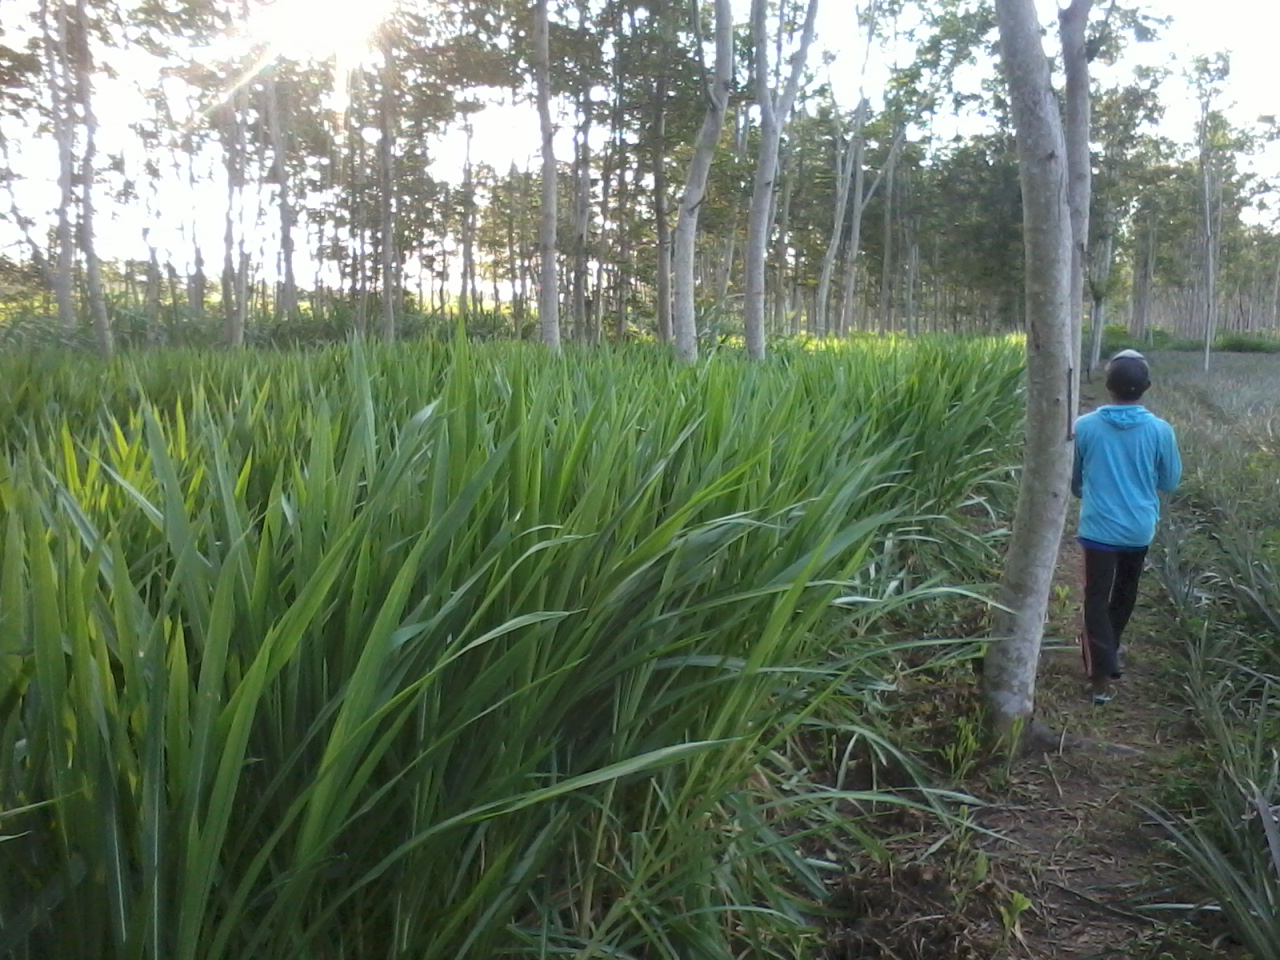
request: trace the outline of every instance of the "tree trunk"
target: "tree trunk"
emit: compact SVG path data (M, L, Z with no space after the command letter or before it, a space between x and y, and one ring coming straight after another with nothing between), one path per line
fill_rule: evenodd
M394 97L394 55L389 41L385 40L382 46L383 63L381 95L379 101L379 145L378 156L380 220L381 283L382 305L382 338L389 343L395 341L397 334L396 295L397 287L395 264L394 149L395 130L394 125L395 102Z
M1017 737L1033 719L1036 676L1051 583L1068 504L1074 405L1071 318L1072 235L1065 142L1057 99L1052 88L1034 0L996 0L1003 70L1007 81L1016 136L1023 201L1027 336L1027 418L1022 475L1013 529L997 597L1003 607L984 663L984 696L993 730L1013 748Z
M636 194L640 191L639 170L634 173L634 183L629 185L626 174L626 168L624 164L619 171L619 191L617 199L619 229L621 233L619 248L619 264L616 282L615 313L615 340L620 343L627 338L629 323L629 308L633 259L632 232L624 221L624 215L633 194L632 186Z
M837 333L841 336L847 334L850 329L857 285L857 275L862 221L867 202L864 196L865 186L865 172L863 164L865 142L860 125L855 131L853 166L853 177L851 198L852 212L844 268L844 279Z
M1092 164L1090 146L1091 103L1086 28L1093 0L1072 0L1068 7L1059 10L1059 29L1065 76L1064 113L1068 176L1068 200L1071 216L1072 242L1072 264L1070 313L1072 325L1072 376L1077 386L1079 381L1078 367L1081 350L1085 272L1088 261L1089 221ZM1073 389L1072 397L1078 397L1078 390Z
M830 291L836 260L844 233L844 226L853 177L853 167L855 160L860 160L860 152L855 146L860 142L868 104L867 98L861 98L855 111L853 132L846 144L842 138L838 145L836 163L836 202L831 232L822 262L816 299L816 324L823 335L832 333L829 314Z
M207 293L207 277L204 270L204 258L199 242L195 241L194 246L193 273L189 281L189 291L188 296L190 319L198 325L204 321L205 311L205 300Z
M237 299L238 293L235 230L236 200L240 189L240 177L243 171L243 159L240 153L241 137L239 131L242 125L239 109L239 97L236 93L225 106L226 120L224 143L224 162L227 178L227 199L224 217L223 262L221 289L226 341L229 347L243 346L244 331Z
M297 312L297 288L293 261L294 255L294 242L292 233L295 219L291 198L287 163L288 151L281 100L274 71L269 70L266 75L266 110L273 157L273 178L276 184L280 229L280 254L282 270L282 287L277 311L283 318L293 318Z
M1106 301L1109 291L1113 255L1116 212L1109 205L1103 212L1101 232L1089 252L1089 290L1092 302L1091 315L1091 339L1087 370L1091 379L1093 371L1101 365L1102 342L1105 329Z
M190 320L201 325L205 318L205 300L207 293L207 278L204 268L205 261L199 239L199 231L195 220L190 223L193 252L193 272L188 281L189 290L188 295ZM188 180L189 188L194 191L196 187L196 180L194 168L195 163L194 152L188 158Z
M889 332L892 322L893 254L893 220L896 178L896 154L887 163L885 169L885 194L883 204L881 281L879 295L879 332L882 336Z
M150 228L144 228L143 233L144 244L148 247L148 261L146 275L145 310L148 325L147 336L148 342L154 337L159 320L160 308L160 295L161 273L156 249L149 239Z
M905 237L907 262L905 284L904 315L907 335L914 337L919 334L919 325L917 317L917 287L920 261L919 238L920 216L911 216L905 222Z
M1142 241L1134 268L1133 295L1130 332L1136 337L1143 338L1147 336L1151 321L1150 317L1156 261L1156 221L1153 215L1143 232Z
M756 81L756 97L761 116L760 140L748 221L744 268L745 276L744 326L747 354L751 359L760 360L765 356L765 263L772 222L774 183L777 170L782 126L789 115L798 91L813 36L819 0L809 0L799 47L791 62L791 72L776 104L769 80L770 69L766 25L766 0L752 0L752 20ZM780 44L782 28L780 21L778 39Z
M550 111L550 65L548 0L536 0L534 33L537 107L540 121L542 164L542 206L539 239L541 282L539 294L539 316L542 342L554 353L560 353L558 269L556 258L557 236L557 166L554 151L554 132Z
M787 267L787 240L790 230L792 205L795 189L796 175L789 151L787 156L779 158L779 167L782 178L782 188L775 215L771 219L776 221L778 227L773 255L775 267L775 285L776 291L773 329L778 330L784 329L787 305L785 296ZM793 276L798 275L798 271L794 271Z
M1280 259L1277 259L1273 277L1271 297L1271 319L1270 326L1273 331L1280 331Z
M697 338L695 304L695 256L698 218L714 154L727 108L733 65L733 28L731 0L715 0L716 37L714 74L705 91L706 111L694 148L680 202L675 236L673 329L677 355L683 362L694 362L697 357Z
M1222 206L1222 187L1221 178L1212 154L1208 131L1209 117L1209 107L1207 99L1202 106L1200 171L1202 184L1204 253L1203 261L1204 294L1203 371L1209 373L1212 348L1217 326L1217 288Z
M865 175L862 164L865 141L859 135L854 170L854 181L852 189L852 217L845 269L846 274L841 313L841 333L846 332L854 309L862 222L865 211L875 195L887 172L890 172L906 135L906 124L901 124L886 157L885 167L881 169L869 188L864 191L863 187Z
M656 319L658 340L662 343L670 343L673 335L672 321L671 234L668 212L668 184L666 172L666 111L667 79L664 73L658 79L655 93L653 167L654 197L654 213L656 224Z
M70 109L71 93L67 14L65 4L59 0L53 0L58 8L51 24L48 0L41 5L46 66L51 97L51 119L58 155L58 177L59 199L57 215L55 264L53 274L53 290L58 309L59 321L65 332L70 333L76 327L76 314L73 293L73 275L75 251L70 209L74 201L74 124Z
M94 195L97 121L92 102L92 58L90 46L90 32L85 0L77 0L75 9L79 41L77 64L77 88L84 130L84 147L81 162L81 218L79 228L80 245L85 261L89 312L98 349L103 356L110 356L114 350L114 340L106 308L100 264L95 245L95 218Z
M590 226L590 182L591 176L589 139L591 120L591 105L589 97L584 96L579 108L582 119L575 145L573 221L572 311L573 315L573 338L581 342L589 339L590 321L588 314L588 239Z

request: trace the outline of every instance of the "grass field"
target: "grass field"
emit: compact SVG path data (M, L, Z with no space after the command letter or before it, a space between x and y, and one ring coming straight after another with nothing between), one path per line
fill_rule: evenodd
M1191 877L1218 904L1234 939L1259 960L1280 957L1280 772L1275 748L1280 739L1280 357L1223 355L1214 357L1210 376L1184 357L1161 357L1161 410L1176 421L1189 469L1170 521L1162 531L1160 575L1179 617L1172 631L1186 642L1183 700L1203 739L1198 764L1202 778L1179 786L1180 809L1157 812L1175 839Z
M532 346L442 344L275 354L149 352L107 363L57 354L21 354L0 362L0 943L13 957L304 958L555 956L710 958L811 955L826 887L795 823L827 823L835 843L872 843L849 818L883 796L817 780L793 748L893 755L876 728L877 698L896 662L880 622L954 586L980 587L991 573L998 525L967 520L1006 506L1021 410L1017 343L943 340L786 352L764 367L725 357L687 369L646 348L572 353L559 363ZM897 802L929 803L928 793L909 789Z

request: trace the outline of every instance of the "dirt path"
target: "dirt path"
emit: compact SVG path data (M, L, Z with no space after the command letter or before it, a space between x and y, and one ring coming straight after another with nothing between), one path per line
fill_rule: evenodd
M1022 760L982 793L990 805L979 813L978 822L1008 839L982 841L1010 889L1022 889L1031 902L1007 955L1048 960L1159 956L1168 937L1165 924L1137 911L1141 902L1177 899L1166 889L1172 874L1161 843L1162 833L1141 810L1139 804L1161 803L1183 776L1199 734L1180 708L1180 658L1173 612L1150 570L1143 577L1138 607L1125 637L1127 656L1124 679L1116 684L1113 702L1095 707L1085 694L1085 679L1078 643L1083 580L1082 556L1074 537L1074 508L1060 552L1036 703L1040 718L1063 736L1062 748Z
M1005 779L978 790L990 804L976 820L1009 840L984 839L982 845L1001 866L1002 880L1012 889L1022 889L1032 902L1022 926L1023 940L1009 955L1070 960L1107 956L1145 956L1160 925L1135 911L1136 902L1159 892L1169 881L1158 829L1148 823L1137 803L1159 803L1196 733L1174 705L1179 682L1175 644L1160 629L1173 615L1158 596L1159 586L1146 576L1139 607L1125 641L1130 654L1113 702L1098 708L1087 700L1080 654L1074 642L1080 599L1079 552L1074 543L1066 543L1060 560L1056 608L1048 637L1056 640L1043 656L1038 699L1040 717L1064 736L1064 749L1032 757L1014 766Z
M1144 911L1143 906L1194 896L1169 887L1177 881L1162 844L1163 834L1141 810L1141 804L1177 806L1175 792L1202 768L1195 725L1181 712L1181 656L1173 611L1151 571L1143 576L1137 610L1126 633L1127 669L1111 703L1095 707L1088 696L1078 643L1083 575L1072 510L1060 552L1038 685L1038 717L1063 736L1060 745L1012 764L979 765L975 741L970 761L943 761L962 768L958 787L984 802L970 814L972 831L922 822L889 824L889 862L863 865L845 877L839 898L851 918L834 923L825 956L837 960L1097 960L1120 957L1144 960L1179 960L1196 955L1184 949L1189 939L1205 942L1205 931L1173 926L1181 914ZM943 740L936 752L945 756L948 741L966 740L978 693L972 680L961 678L905 694L909 700L925 701ZM1232 956L1217 947L1198 956Z

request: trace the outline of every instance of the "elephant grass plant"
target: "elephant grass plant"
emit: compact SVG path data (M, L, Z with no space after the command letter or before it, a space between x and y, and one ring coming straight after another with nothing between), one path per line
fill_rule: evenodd
M1196 810L1149 811L1167 830L1190 876L1212 899L1230 925L1234 937L1258 960L1280 959L1280 777L1276 745L1280 732L1280 501L1280 446L1275 442L1280 421L1280 359L1265 356L1219 357L1209 378L1192 369L1192 360L1165 357L1160 407L1178 429L1188 470L1176 528L1163 531L1159 573L1188 633L1186 703L1205 738L1207 751L1221 774L1206 786Z
M783 821L798 810L883 798L777 784L779 745L833 701L847 711L873 695L883 643L870 636L877 616L944 587L904 571L956 535L940 517L1000 486L1018 419L1016 347L981 341L883 345L791 355L760 367L725 358L687 369L648 349L571 353L561 362L523 345L420 344L394 349L335 348L308 354L153 353L100 361L30 353L0 361L0 909L0 956L117 958L626 957L802 956L820 883Z

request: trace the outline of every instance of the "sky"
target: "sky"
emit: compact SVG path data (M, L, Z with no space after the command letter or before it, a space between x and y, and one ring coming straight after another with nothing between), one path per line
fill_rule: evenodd
M1147 9L1172 19L1158 42L1131 45L1123 62L1103 82L1124 81L1137 64L1169 66L1175 76L1165 84L1166 114L1160 131L1178 143L1191 140L1198 111L1192 95L1176 76L1195 56L1230 50L1232 70L1225 86L1224 109L1236 124L1252 123L1261 115L1280 113L1280 98L1275 43L1280 33L1280 4L1257 0L1155 0ZM861 89L874 101L890 64L873 50L871 64L861 62L866 40L860 40L855 5L847 0L821 0L813 63L820 63L819 51L828 50L836 56L827 76L839 100L852 107ZM278 32L280 43L292 54L304 53L307 47L334 46L368 32L372 20L369 13L392 0L279 0L283 6L308 11L306 18L292 15L263 20L259 30ZM173 218L157 217L155 209L191 208L192 198L173 187L127 208L104 212L98 233L112 256L145 258L142 225L151 222L150 240L164 250L186 251L190 242ZM536 113L530 104L490 108L473 118L472 157L504 171L513 163L522 168L536 167L539 140ZM118 61L121 75L114 90L98 98L101 152L119 150L134 137L129 128L139 101L128 92L130 68L127 57ZM35 215L50 210L57 199L52 178L56 171L50 144L17 144L22 168L31 178L22 187L22 205ZM435 176L460 180L465 138L457 129L435 147ZM216 182L196 204L207 203L209 213L200 229L203 244L210 253L219 250L223 195ZM1280 144L1272 144L1266 153L1252 159L1251 166L1259 175L1280 179ZM12 31L24 7L31 8L36 0L0 0L4 27ZM1057 7L1055 0L1037 0L1044 23L1054 24ZM15 240L0 221L0 252L13 250ZM734 0L736 18L745 22L751 0ZM901 44L890 55L908 61L911 48ZM567 130L556 148L561 156L570 155ZM1046 33L1046 51L1053 54L1054 31ZM1096 0L1095 17L1105 8L1106 0ZM344 56L357 55L347 43ZM328 15L319 15L319 7L329 7Z

